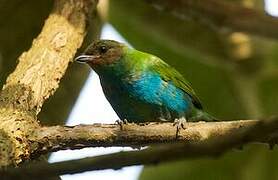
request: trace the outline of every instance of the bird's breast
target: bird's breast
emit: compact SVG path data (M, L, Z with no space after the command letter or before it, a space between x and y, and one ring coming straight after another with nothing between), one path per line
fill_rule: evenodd
M119 79L108 80L102 79L101 82L104 92L108 100L121 119L123 118L128 119L141 119L137 121L151 120L155 118L172 119L182 116L189 110L192 103L190 98L185 93L170 82L164 81L158 74L145 72L140 74L132 75Z

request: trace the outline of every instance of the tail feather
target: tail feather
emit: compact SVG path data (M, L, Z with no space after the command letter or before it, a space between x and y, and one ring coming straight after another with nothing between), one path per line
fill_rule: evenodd
M217 118L216 118L208 113L204 111L199 109L195 109L195 110L192 115L192 117L188 120L191 121L217 121Z

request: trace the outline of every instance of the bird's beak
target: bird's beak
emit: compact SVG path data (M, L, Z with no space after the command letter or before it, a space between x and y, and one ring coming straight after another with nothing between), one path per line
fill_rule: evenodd
M95 59L99 58L99 56L91 55L81 55L77 57L76 57L74 61L76 61L82 63L86 63L90 61L94 61Z

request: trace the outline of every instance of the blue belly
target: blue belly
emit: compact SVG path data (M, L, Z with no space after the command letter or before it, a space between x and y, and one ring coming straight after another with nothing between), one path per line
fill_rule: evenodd
M140 75L140 78L132 78L124 80L113 80L101 79L102 86L105 94L108 100L118 115L122 119L126 119L132 122L141 122L159 120L159 119L172 121L176 118L184 117L189 116L192 106L191 98L187 94L170 82L167 82L160 78L159 74L151 73L145 73Z

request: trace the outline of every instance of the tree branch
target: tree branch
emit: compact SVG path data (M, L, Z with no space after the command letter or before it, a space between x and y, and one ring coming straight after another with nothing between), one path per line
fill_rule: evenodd
M235 3L230 3L226 1L216 0L209 0L203 1L197 0L176 0L172 1L162 0L153 0L145 2L151 3L155 7L159 9L171 12L179 18L186 19L191 18L202 23L215 27L220 28L227 28L231 29L235 31L241 31L270 38L278 39L278 31L274 31L274 29L278 29L278 19L264 13L257 11L253 9L241 6Z
M113 125L99 125L77 126L72 128L66 127L52 127L45 129L48 133L43 132L41 138L50 136L50 142L57 146L56 140L51 135L56 135L58 130L64 130L60 135L65 135L66 137L61 136L59 141L63 142L63 139L69 140L69 135L73 133L71 142L75 142L76 136L85 137L81 139L92 139L88 141L91 146L97 145L98 146L118 145L127 146L138 145L139 141L143 145L155 143L173 142L170 144L159 145L138 151L121 152L105 155L77 160L73 160L55 163L49 165L43 164L30 165L19 168L15 168L0 171L1 175L22 176L27 175L32 177L45 176L51 176L72 173L76 173L90 170L117 169L127 166L138 165L148 165L178 160L184 158L216 157L229 150L247 143L254 142L267 142L272 144L277 142L278 119L276 118L271 120L261 121L252 120L223 122L211 122L189 123L188 128L181 133L181 137L177 141L174 137L174 129L170 123L156 124L150 124L145 126L141 126L133 124L124 126L128 129L121 130ZM63 148L66 146L67 145L57 145ZM86 130L87 132L80 132L81 129ZM82 147L87 143L81 142ZM130 140L135 138L135 143ZM117 132L121 134L112 135ZM70 147L76 148L74 144ZM149 139L153 140L150 143ZM161 134L156 134L160 132Z
M200 142L215 137L221 137L243 127L246 128L251 126L258 122L257 120L243 120L239 121L209 122L187 123L187 129L182 131L176 140L176 129L173 125L173 123L150 123L147 125L143 125L133 124L123 125L123 129L121 131L120 125L111 124L76 125L72 127L62 126L43 127L37 130L34 136L30 138L30 141L33 145L31 152L32 156L36 157L44 153L52 151L56 151L64 149L78 149L86 147L100 147L123 146L141 147L152 144L171 142ZM260 142L267 142L266 139L256 139Z
M86 32L87 19L91 11L96 4L96 1L86 0L57 0L54 4L54 8L45 23L41 33L33 42L32 46L28 51L23 53L19 58L19 62L14 72L10 74L0 94L0 167L18 163L30 158L30 150L29 137L32 136L35 130L40 128L37 118L37 114L39 113L44 102L58 88L58 84L64 74L69 63L73 58L77 50L81 45Z

